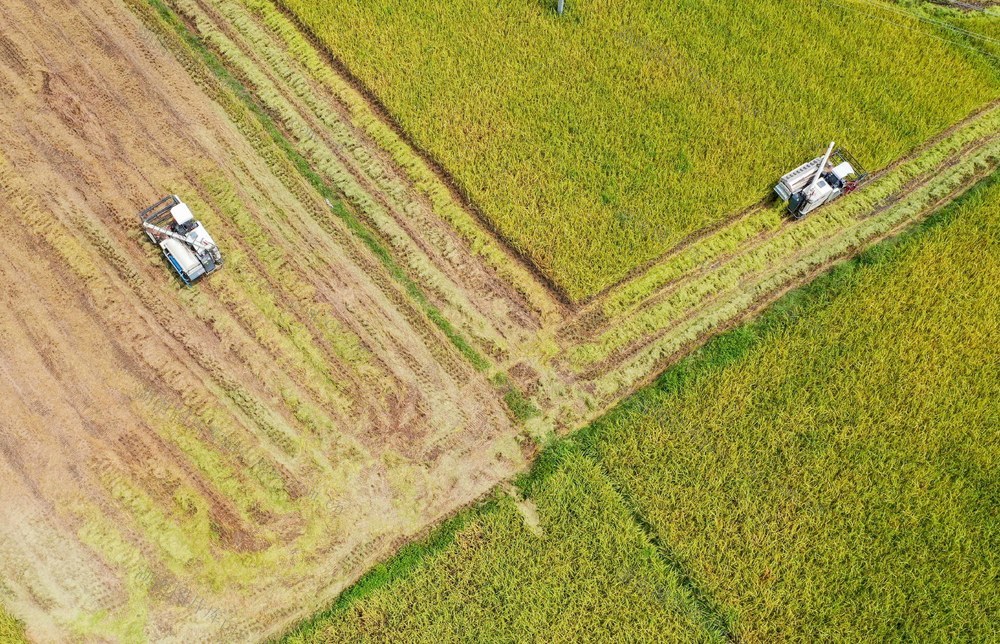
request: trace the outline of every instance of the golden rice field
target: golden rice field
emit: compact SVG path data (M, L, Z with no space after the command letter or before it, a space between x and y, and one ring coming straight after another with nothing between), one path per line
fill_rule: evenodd
M841 142L870 168L880 168L998 94L999 84L993 60L937 25L922 22L881 3L756 0L752 2L617 0L569 2L567 14L559 19L548 3L505 0L500 2L401 0L381 3L321 2L314 0L281 0L384 104L411 138L443 166L494 227L575 301L586 300L691 235L760 200L793 161L804 160L832 138Z
M640 641L675 639L760 641L985 640L995 633L998 536L995 517L1000 376L996 321L1000 316L1000 175L996 175L902 240L882 244L776 303L761 319L717 338L603 419L550 449L519 486L527 501L503 497L465 516L449 545L436 544L410 556L394 575L365 579L345 601L288 635L287 641L449 640L466 631L493 642L529 638ZM655 631L633 611L655 598L648 620L664 625ZM568 631L564 612L584 627Z

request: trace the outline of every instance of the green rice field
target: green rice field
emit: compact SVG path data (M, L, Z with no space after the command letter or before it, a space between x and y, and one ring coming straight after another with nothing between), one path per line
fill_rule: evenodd
M1000 175L995 175L911 233L878 246L779 301L758 320L718 337L593 425L548 449L519 487L537 509L537 518L526 518L508 495L461 516L449 544L414 546L401 573L364 580L336 606L290 635L290 641L454 641L464 634L493 642L543 638L555 641L652 641L666 639L984 641L996 636L1000 540L996 516L1000 419Z
M27 642L24 633L24 628L22 623L12 616L0 605L0 642L7 644L19 644Z
M552 279L571 300L580 301L600 292L693 234L762 199L779 176L836 139L871 169L882 167L999 94L996 60L944 27L915 19L897 6L846 0L816 4L802 0L705 1L604 0L569 2L566 15L557 17L550 2L510 0L497 2L404 0L376 3L281 0L384 104L411 138L441 164L500 234Z

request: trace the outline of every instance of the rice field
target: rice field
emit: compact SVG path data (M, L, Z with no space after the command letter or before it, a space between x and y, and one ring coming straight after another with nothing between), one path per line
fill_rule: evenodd
M934 226L899 247L871 252L864 261L814 288L817 304L786 313L792 325L764 333L763 341L726 368L676 387L649 390L626 410L600 425L593 454L604 464L615 486L631 499L662 542L711 596L734 612L735 635L746 640L977 640L995 631L998 533L995 512L1000 379L996 321L1000 315L999 181L988 189L979 191L951 214L950 223ZM760 332L752 328L731 338L734 345Z
M758 454L742 442L692 444L705 454L657 453L659 438L684 430L654 418L684 419L665 395L700 391L689 365L706 364L726 378L725 361L752 370L755 352L786 326L790 310L822 313L855 273L842 271L793 306L723 340L570 442L554 438L593 421L708 337L876 240L924 218L1000 165L1000 100L942 132L936 127L992 91L993 72L971 51L943 44L945 61L960 71L939 103L930 86L903 82L934 108L898 117L921 144L853 196L793 224L773 206L754 207L579 306L569 306L453 193L448 182L280 6L269 0L95 0L78 7L12 0L0 5L0 84L12 109L0 112L0 213L0 277L19 266L0 311L0 391L5 402L0 434L8 458L0 460L0 605L0 642L84 640L260 640L330 607L291 636L300 640L408 639L612 640L769 638L771 632L745 617L756 599L725 588L727 559L676 531L653 486L676 496L675 481L614 435L616 417L650 441L642 447L660 464L730 450L753 464ZM141 239L133 213L154 194L180 193L224 247L227 268L191 289L180 289L156 249ZM732 96L709 92L700 104L685 92L671 110L725 106L735 123L765 121L760 103L741 115ZM706 55L694 77L668 65L661 76L688 89L705 89L721 63ZM492 500L459 513L423 543L404 544L484 495ZM553 440L530 475L512 486L506 482ZM808 588L809 610L823 618L825 589ZM571 5L567 29L583 48L581 14ZM900 263L895 255L869 255L879 272ZM954 601L975 601L976 578L956 592ZM895 93L870 103L894 115ZM961 422L960 400L937 399ZM784 587L766 605L793 606ZM830 402L818 401L817 418L834 417ZM974 563L977 552L964 545L950 549ZM782 633L816 633L793 621ZM676 510L726 513L726 505ZM680 17L711 19L686 5ZM901 552L923 566L917 546ZM694 124L724 123L716 112ZM617 111L600 124L620 127ZM767 623L782 626L780 610Z
M1000 175L996 175L904 238L882 244L778 302L758 320L719 337L594 425L549 449L519 486L534 512L517 509L526 502L503 496L467 517L450 544L407 563L408 570L372 586L290 634L287 641L450 641L469 633L493 642L536 638L639 641L732 638L742 641L809 640L984 640L995 634L998 532L995 518L1000 380L996 321L1000 315ZM638 605L659 621L667 610L674 618L651 632L634 611ZM564 611L586 627L567 632ZM603 602L589 603L612 580Z
M647 0L572 2L561 19L546 2L432 2L422 0L364 3L281 0L384 104L414 141L440 163L498 231L576 302L591 297L693 234L760 200L777 177L831 139L839 140L870 168L880 168L997 95L998 81L994 61L940 27L879 4L763 0L653 3Z

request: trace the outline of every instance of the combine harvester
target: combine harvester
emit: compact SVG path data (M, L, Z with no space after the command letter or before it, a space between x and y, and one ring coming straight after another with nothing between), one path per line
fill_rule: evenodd
M158 245L169 262L187 286L191 286L196 280L217 270L222 264L222 257L219 248L200 222L196 220L188 206L176 195L170 195L140 212L139 216L144 230L151 240Z
M835 148L835 143L831 142L826 154L802 165L783 176L774 190L781 200L787 203L787 210L794 219L800 219L815 209L857 189L869 174L844 150Z

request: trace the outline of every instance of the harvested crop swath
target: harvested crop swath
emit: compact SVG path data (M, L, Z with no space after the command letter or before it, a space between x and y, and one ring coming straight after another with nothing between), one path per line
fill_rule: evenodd
M997 609L995 554L998 544L994 515L1000 381L996 321L1000 315L1000 180L972 195L941 224L891 250L884 248L812 287L814 304L775 311L771 322L798 319L793 325L758 325L724 339L714 352L733 365L692 379L678 391L678 377L663 382L599 425L594 451L614 480L702 588L737 613L736 635L749 640L802 639L977 639L988 635Z
M519 504L507 495L480 513L455 536L455 543L401 582L384 586L349 607L299 629L286 639L291 642L338 641L647 641L722 640L718 627L709 621L678 576L663 561L597 466L584 456L570 457L543 485L532 501Z
M362 235L335 194L323 194L274 125L178 17L157 0L124 3L102 0L72 6L11 0L0 4L0 84L7 109L0 111L0 280L5 287L0 315L0 445L0 601L25 623L34 641L257 640L322 603L410 534L481 494L515 470L522 457L503 393L470 363L423 303ZM157 249L141 238L134 212L165 193L180 193L224 249L225 269L189 289L178 284ZM484 460L505 463L492 472L469 464Z
M838 139L871 167L880 167L997 94L998 82L988 58L938 32L940 27L869 4L859 13L857 4L756 1L752 2L659 3L630 0L574 3L561 19L545 3L402 0L386 3L328 3L315 0L282 0L382 100L416 142L442 163L501 233L577 301L593 295L692 234L761 199L774 178L826 140Z

